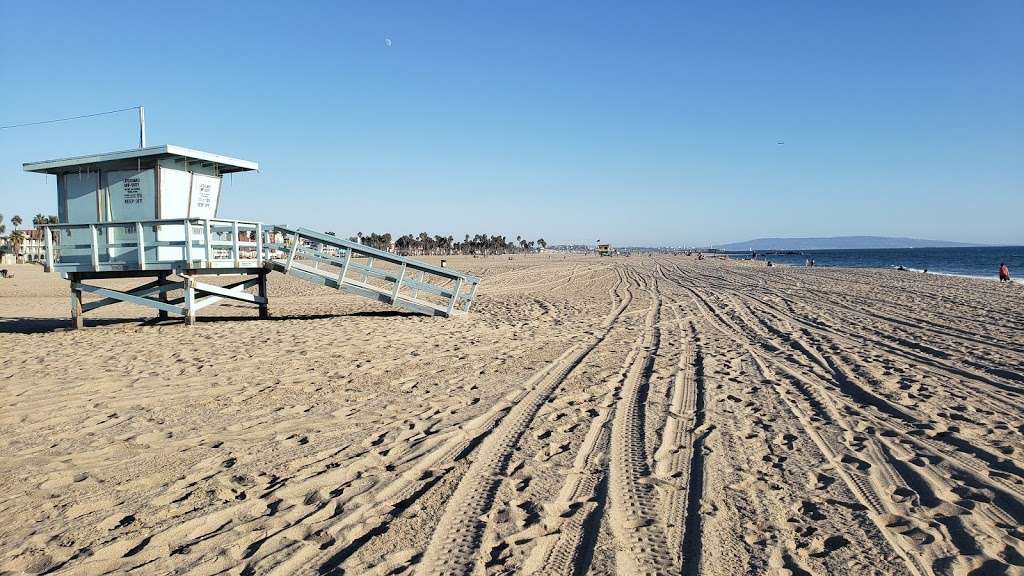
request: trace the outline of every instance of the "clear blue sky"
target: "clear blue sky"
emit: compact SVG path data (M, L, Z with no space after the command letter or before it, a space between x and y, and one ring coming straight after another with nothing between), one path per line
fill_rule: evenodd
M744 3L374 2L356 4L291 2L59 3L0 0L0 126L145 104L150 144L177 144L261 162L262 172L232 178L221 204L221 216L309 226L346 235L362 232L497 233L547 239L550 243L608 241L621 245L709 244L766 236L891 235L1024 245L1024 2L748 2ZM0 132L0 213L56 212L55 178L21 173L21 162L135 147L136 116L125 114Z

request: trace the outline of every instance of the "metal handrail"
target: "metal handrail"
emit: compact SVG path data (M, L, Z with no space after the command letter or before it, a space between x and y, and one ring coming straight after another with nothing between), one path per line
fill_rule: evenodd
M328 286L351 291L372 298L377 293L384 301L396 305L434 309L450 317L458 305L461 312L468 312L480 281L479 276L436 266L333 236L316 232L303 228L290 228L281 224L266 228L272 234L280 234L288 243L270 243L269 250L279 249L286 259L278 262L268 256L268 261L285 274L293 274ZM312 269L301 268L296 261L296 255L339 267L340 271L335 274ZM420 290L448 301L440 308L416 300ZM387 271L373 268L374 261L387 262L401 268ZM367 276L385 281L386 291L366 283ZM451 282L450 286L426 281L424 273ZM332 257L321 252L327 246L338 248L342 253ZM366 265L353 262L353 255L368 259ZM350 271L363 277L360 281L347 276ZM403 287L412 291L412 297L400 294ZM311 243L311 247L304 246L304 242Z
M410 267L453 280L461 278L468 283L475 284L480 282L480 278L472 274L458 272L447 268L443 268L426 263L409 259L396 254L337 237L302 228L290 228L284 225L274 225L271 229L281 233L285 238L298 237L313 239L320 243L352 250L356 253L398 265L409 263Z
M98 231L116 228L134 228L137 238L133 241L111 243L108 235L104 235L103 249L118 248L136 248L135 263L140 270L147 270L147 263L154 264L164 261L158 260L146 262L146 248L172 247L184 249L184 263L204 262L209 266L214 262L232 261L237 268L242 262L255 261L257 267L261 267L264 261L263 238L263 224L259 222L208 218L185 218L181 219L149 219L143 220L53 224L44 226L46 257L46 272L52 271L56 266L51 231L90 230L89 244L65 244L64 248L89 248L92 269L100 269L100 244ZM158 226L183 226L185 240L154 240L145 242L144 227L153 226L155 231ZM229 258L215 258L214 249L222 249L226 246L230 247ZM239 240L239 231L255 232L255 240ZM255 258L242 258L242 248L255 248ZM211 237L214 232L231 234L230 240L222 240ZM204 232L201 239L193 239L193 227L201 227ZM195 248L202 248L205 258L193 258Z

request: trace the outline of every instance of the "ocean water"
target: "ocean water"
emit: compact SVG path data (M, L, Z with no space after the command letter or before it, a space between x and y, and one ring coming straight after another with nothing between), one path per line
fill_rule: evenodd
M803 267L807 258L814 259L818 267L885 268L893 269L901 266L911 270L994 279L998 279L998 268L1001 262L1007 263L1013 280L1024 280L1024 247L1020 246L1002 247L878 249L821 250L802 251L800 255L760 255L758 259L767 259L779 264ZM750 258L750 253L728 253L731 258Z

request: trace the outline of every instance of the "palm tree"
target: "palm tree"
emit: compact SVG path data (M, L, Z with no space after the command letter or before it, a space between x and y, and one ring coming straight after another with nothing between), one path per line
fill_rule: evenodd
M33 218L32 222L34 226L45 225L49 223L49 218L41 213L37 213Z
M15 261L17 261L20 254L21 250L24 240L24 233L16 229L11 234L9 240L14 252L15 257Z
M18 215L16 215L11 218L11 222L15 229L16 232L18 228L23 221L22 218Z
M395 247L401 255L407 253L414 240L410 234L406 234L401 236L395 240Z
M547 245L546 241L542 238L537 240L537 244L543 249L545 249Z

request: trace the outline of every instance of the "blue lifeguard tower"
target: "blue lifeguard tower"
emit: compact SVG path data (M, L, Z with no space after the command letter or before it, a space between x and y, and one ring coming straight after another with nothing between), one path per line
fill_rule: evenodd
M26 171L57 176L59 224L46 226L46 270L62 273L71 283L71 325L81 329L85 312L124 301L156 309L161 317L182 316L192 325L199 310L226 298L255 305L261 317L269 316L266 274L276 271L427 315L450 316L468 312L480 280L477 276L435 266L311 230L219 217L223 175L260 169L254 162L173 145L164 145L23 164ZM154 278L129 292L87 284L97 278ZM243 278L227 285L213 285L201 279L213 276L235 275ZM102 299L83 303L83 292L98 295ZM183 296L170 300L168 292L181 290Z

